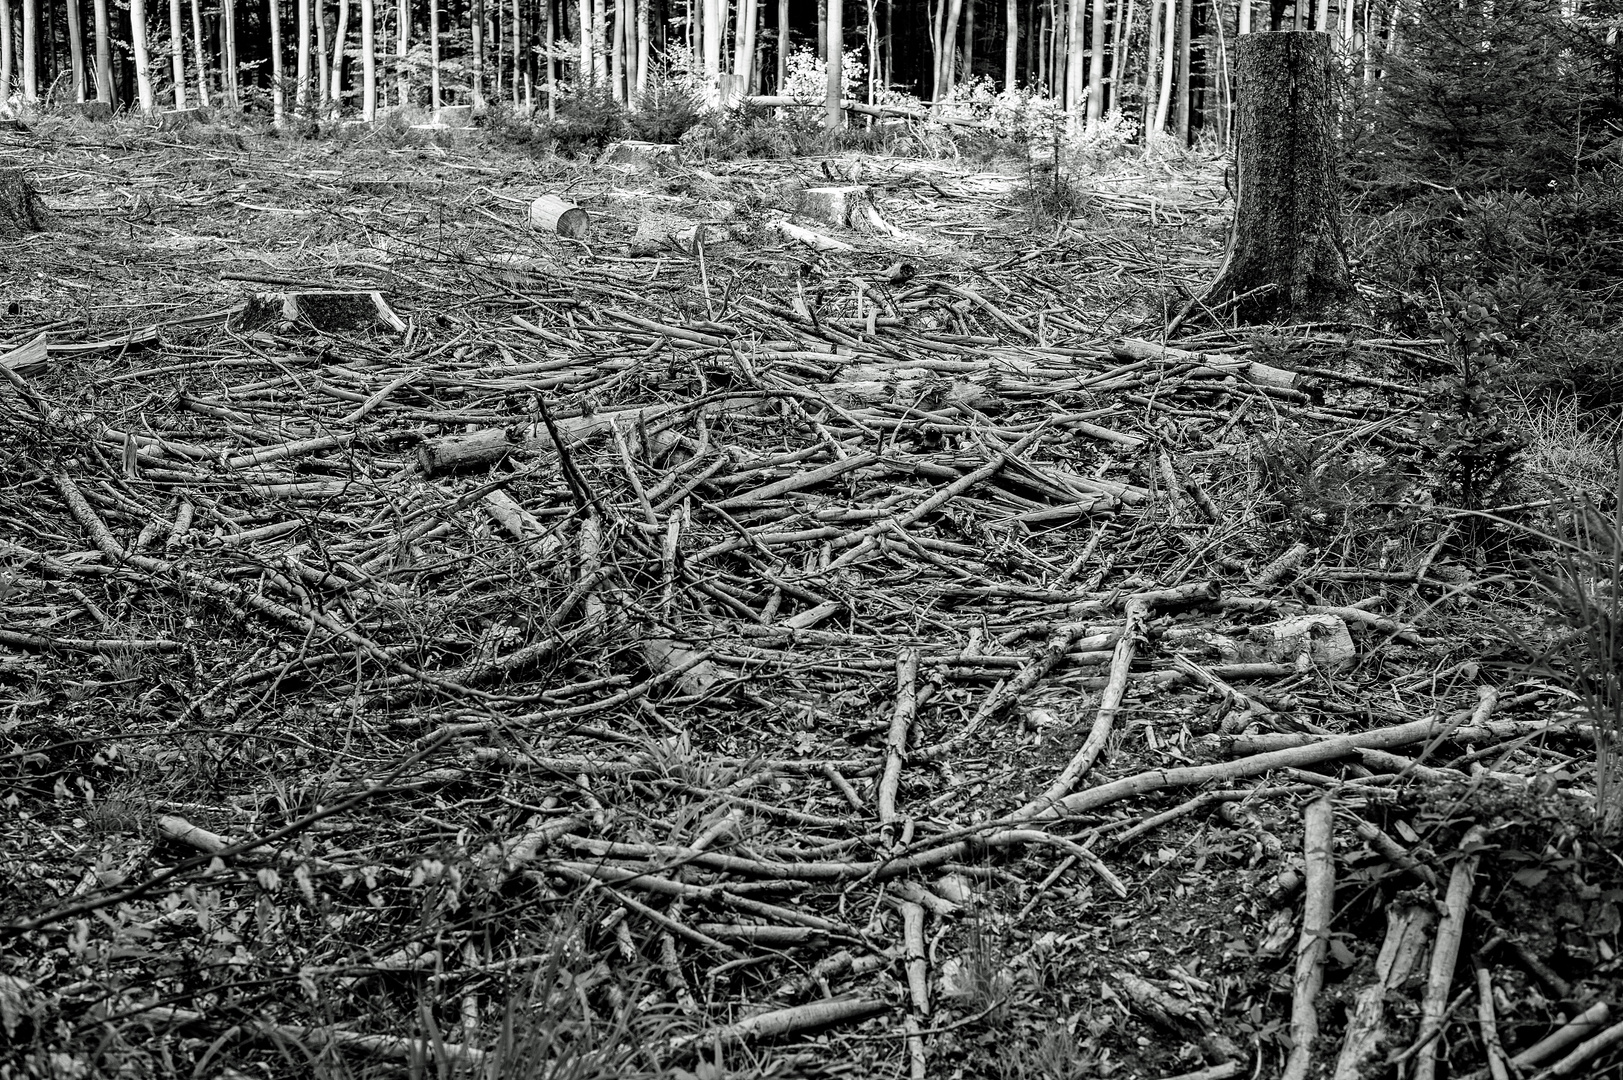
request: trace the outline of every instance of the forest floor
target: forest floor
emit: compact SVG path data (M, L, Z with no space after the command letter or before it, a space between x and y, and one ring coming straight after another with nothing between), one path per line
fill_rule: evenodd
M571 163L453 132L297 142L231 130L49 122L0 136L0 163L31 166L50 228L0 243L0 463L0 1037L9 1076L1073 1077L1278 1076L1293 1045L1311 1052L1311 1075L1384 1076L1412 1067L1463 1077L1568 1025L1569 1042L1522 1061L1529 1076L1607 1026L1618 986L1623 863L1594 840L1593 746L1570 692L1500 660L1548 633L1534 590L1486 571L1467 520L1428 501L1425 446L1436 417L1412 373L1446 359L1446 345L1356 324L1163 332L1220 262L1230 209L1219 161L1135 159L1072 177L1081 202L1060 222L1042 212L1025 164L847 154L787 161ZM533 199L561 193L591 215L586 238L567 240L527 224ZM818 219L803 187L864 186L849 227ZM1567 1074L1619 1075L1599 1045ZM322 290L377 291L361 301L287 297Z

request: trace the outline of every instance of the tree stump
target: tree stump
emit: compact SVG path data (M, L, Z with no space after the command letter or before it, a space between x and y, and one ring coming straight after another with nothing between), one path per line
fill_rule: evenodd
M1342 241L1340 203L1342 195L1337 161L1328 33L1291 31L1248 34L1236 40L1236 211L1224 265L1204 299L1207 306L1232 305L1242 323L1312 316L1344 302L1353 292Z
M14 237L31 232L44 231L48 226L46 213L39 200L26 171L19 167L0 167L0 237Z

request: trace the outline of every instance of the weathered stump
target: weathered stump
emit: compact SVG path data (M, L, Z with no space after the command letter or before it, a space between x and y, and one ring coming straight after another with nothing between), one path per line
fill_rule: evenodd
M25 233L43 231L48 227L47 215L26 171L19 167L0 167L0 237L15 237Z
M1242 322L1311 317L1346 301L1352 290L1341 232L1341 187L1336 157L1329 35L1316 32L1270 32L1242 36L1236 45L1236 210L1225 262L1204 300L1208 307L1232 306Z
M250 298L239 320L239 325L249 329L272 323L286 323L304 326L317 332L360 331L382 328L403 333L408 327L392 310L379 291L314 290L257 293Z

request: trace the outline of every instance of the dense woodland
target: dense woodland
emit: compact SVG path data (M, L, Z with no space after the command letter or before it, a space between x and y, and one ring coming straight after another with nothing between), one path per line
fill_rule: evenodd
M1233 38L1269 24L1331 32L1349 66L1375 75L1381 55L1400 42L1405 5L1387 0L1305 0L1292 8L1235 0L879 0L845 6L837 0L581 0L451 0L445 3L299 0L172 0L166 8L140 0L8 0L0 5L0 84L27 102L43 96L141 107L221 104L373 114L387 104L504 103L523 110L551 107L562 87L607 86L617 101L632 103L675 62L726 99L792 90L791 58L797 49L826 56L831 18L846 51L846 88L869 105L898 98L950 101L971 81L1042 94L1091 127L1113 112L1187 141L1203 127L1224 138L1231 106Z

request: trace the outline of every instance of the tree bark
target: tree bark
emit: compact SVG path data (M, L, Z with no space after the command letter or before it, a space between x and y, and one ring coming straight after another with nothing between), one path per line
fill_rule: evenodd
M349 17L349 7L348 0L338 0L338 9L334 37L331 70L330 97L333 117L341 116L343 109L343 94L344 82L343 77L344 59Z
M1090 130L1098 127L1103 114L1104 74L1106 47L1107 0L1093 0L1090 36L1088 94L1086 109L1087 126Z
M777 20L777 64L775 93L783 94L787 77L787 63L789 48L789 0L779 0Z
M363 78L362 105L362 117L369 122L375 120L377 104L375 4L373 0L360 0L362 74Z
M606 0L591 0L591 77L594 84L601 86L608 77L606 31L607 27Z
M21 0L21 97L26 103L37 100L38 86L38 0Z
M825 100L826 124L829 131L838 131L843 123L843 112L841 104L843 85L843 21L842 0L827 0L827 19L828 33L826 45L828 51L826 95Z
M75 101L81 103L86 100L86 78L82 18L79 0L66 0L71 70L71 76L74 86ZM5 86L5 80L0 79L0 87Z
M1236 52L1236 211L1224 265L1204 300L1207 306L1233 304L1241 322L1320 315L1351 296L1351 284L1342 242L1329 35L1315 32L1276 32L1248 35L1238 40Z
M315 29L315 59L317 88L314 98L319 106L319 113L325 115L329 102L330 80L330 55L328 51L328 39L325 14L325 0L313 0L313 17Z
M13 65L12 40L13 36L12 19L9 0L0 0L0 102L10 97L13 74Z
M150 71L150 60L147 33L147 14L144 0L130 0L130 19L132 30L132 44L138 92L139 107L142 113L149 113L153 111L155 103ZM29 5L25 3L25 16ZM27 76L27 70L25 65L25 81ZM28 54L25 50L25 63Z
M269 9L271 60L271 91L274 125L279 127L285 122L285 75L283 59L280 0L269 0ZM176 108L185 108L183 71L178 70L180 51L179 33L175 33L173 42L176 58ZM171 16L178 14L179 0L171 0Z
M1005 0L1005 16L1004 85L1005 91L1012 91L1016 88L1019 35L1019 22L1017 0Z
M201 14L200 0L191 0L191 13L193 32L194 65L197 72L198 82L198 99L201 106L207 107L209 103L208 80L208 68L204 48L204 26Z
M1177 52L1178 64L1177 69L1176 130L1181 146L1187 147L1190 142L1192 102L1192 96L1190 83L1194 0L1183 0L1179 5L1179 38Z
M236 40L235 0L222 0L220 18L222 53L222 92L228 106L234 109L240 107L238 56Z
M471 24L471 72L471 103L477 108L482 108L485 103L484 89L485 31L485 14L482 0L472 0L470 16Z
M399 105L403 107L409 103L410 85L404 62L409 52L410 17L409 0L399 0L397 7L397 42L396 55L400 63L397 87Z
M429 30L431 87L430 102L431 115L437 118L442 105L441 70L440 11L440 0L429 0Z
M183 22L181 0L169 0L169 20L172 78L174 85L174 105L177 110L187 109L187 94L185 72ZM278 35L278 30L273 20L272 35L274 40ZM279 79L273 89L275 93L281 92ZM278 54L276 67L280 67Z
M1156 130L1153 125L1155 117L1157 96L1156 91L1159 80L1160 52L1160 22L1164 5L1163 0L1149 0L1150 5L1147 16L1146 49L1143 121L1145 146L1150 145L1152 136Z
M298 24L295 66L295 77L296 81L294 99L296 113L302 115L307 111L309 101L310 58L311 38L310 15L310 0L298 0L296 12Z
M48 223L28 174L21 167L0 167L0 237L14 237L25 233L45 230Z

